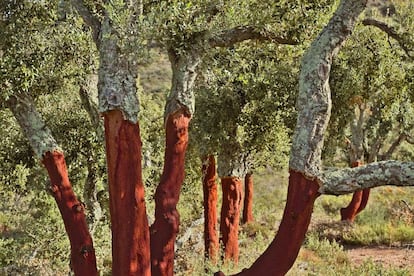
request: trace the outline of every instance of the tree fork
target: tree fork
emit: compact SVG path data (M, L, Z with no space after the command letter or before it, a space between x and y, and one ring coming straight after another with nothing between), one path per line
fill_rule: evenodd
M113 258L112 271L113 275L150 275L150 258L149 233L144 194L144 186L142 180L141 155L141 145L139 125L124 119L123 114L118 110L115 110L104 113L105 134L106 144L109 188L111 220L112 238L112 254Z
M167 115L165 127L166 133L166 143L163 173L155 194L155 200L156 204L155 211L155 220L151 228L151 265L152 275L173 275L174 255L174 244L179 228L179 214L176 208L179 198L181 188L184 178L185 154L188 142L188 128L190 120L189 114L182 108L175 112Z

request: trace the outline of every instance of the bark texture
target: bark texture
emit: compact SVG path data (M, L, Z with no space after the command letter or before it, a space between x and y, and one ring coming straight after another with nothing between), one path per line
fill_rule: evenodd
M242 179L238 177L222 177L221 179L223 198L221 213L220 228L221 235L221 239L224 249L224 260L230 260L237 264L239 254L238 239L238 235L240 216L242 197Z
M329 83L329 77L333 58L337 53L344 42L348 38L352 31L359 15L364 9L366 4L366 0L342 0L333 16L317 38L314 41L306 52L302 59L299 81L299 93L297 101L298 114L297 123L294 134L290 162L290 168L296 171L302 172L307 176L313 178L321 171L321 153L323 146L323 137L330 118L331 108L331 97Z
M414 162L386 161L377 162L355 168L340 169L322 172L318 179L321 187L319 191L323 194L339 195L351 193L356 191L385 185L402 186L414 186Z
M205 257L215 263L217 262L218 256L219 242L217 224L217 206L218 198L216 178L216 168L215 157L212 155L207 155L203 160L202 166L203 178L203 185L204 207L204 233L205 253Z
M173 275L174 255L174 244L179 228L179 214L176 208L179 198L179 196L184 177L185 154L188 142L188 127L190 119L185 110L181 110L168 116L166 122L166 143L163 173L155 194L155 220L151 228L151 257L152 275Z
M112 271L113 275L150 275L150 259L149 234L144 195L144 189L141 172L141 146L140 133L138 124L125 120L122 113L119 111L116 110L105 113L104 117L108 173L112 237L112 254L113 258Z
M245 223L253 222L254 221L253 212L253 192L254 188L253 181L253 177L252 173L247 173L245 177L244 186L245 184L245 189L244 202L243 211L242 222Z
M88 230L88 227L86 222L84 205L76 198L69 180L67 169L63 153L57 151L45 153L42 161L48 172L51 182L51 190L62 216L70 242L71 248L71 267L76 275L98 275L96 264L96 258L92 240Z

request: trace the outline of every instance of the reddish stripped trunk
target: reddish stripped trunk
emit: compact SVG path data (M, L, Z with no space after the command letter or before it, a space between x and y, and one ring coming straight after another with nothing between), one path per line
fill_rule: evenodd
M357 214L364 210L368 202L370 191L370 189L363 189L365 190L358 191L354 193L351 201L347 207L340 210L341 216L341 220L344 221L348 221L352 222L356 219ZM358 161L351 163L351 167L358 167L362 165L362 162Z
M252 173L247 173L245 177L245 195L244 200L243 215L242 219L243 223L247 223L252 222L254 221L253 214L253 187L254 189L253 182L253 178Z
M114 110L104 114L109 187L112 237L112 257L113 255L112 272L113 275L150 275L150 261L149 234L144 195L144 189L141 172L141 145L139 125L123 119L121 111Z
M89 233L85 217L84 208L83 204L78 201L72 189L68 176L67 168L63 153L56 151L52 152L46 152L43 156L42 162L48 171L51 183L51 190L55 199L63 219L66 231L70 240L71 250L71 265L75 275L98 275L96 267L96 259L92 239Z
M294 263L306 234L311 218L315 199L320 195L318 192L319 186L316 180L310 180L304 177L302 173L290 170L289 184L288 191L287 200L282 220L277 234L275 238L266 250L255 262L249 269L246 269L236 275L250 276L263 275L281 276L287 273ZM215 275L225 275L220 272Z
M221 179L223 199L222 200L222 204L220 224L221 240L223 244L224 250L224 259L233 261L235 263L239 262L238 261L239 250L238 245L238 232L239 226L240 214L242 195L242 182L240 178L236 177L222 177Z
M154 223L151 227L151 257L152 275L173 275L174 253L174 244L179 228L179 215L176 209L182 184L184 179L185 154L188 142L188 127L190 119L183 111L179 111L168 116L166 122L166 143L163 173L155 195L155 219Z
M205 255L207 259L210 259L213 263L217 263L217 257L218 253L219 243L217 228L217 203L218 199L216 179L216 168L215 159L213 155L209 155L204 158L202 167L203 177L203 184L204 206L204 220L205 218L204 227Z

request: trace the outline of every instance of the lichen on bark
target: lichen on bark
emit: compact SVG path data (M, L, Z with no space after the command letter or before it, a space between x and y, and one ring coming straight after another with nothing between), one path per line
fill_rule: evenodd
M194 87L194 83L197 76L197 67L201 61L201 52L194 49L179 53L171 49L169 51L169 58L171 63L173 75L172 78L172 85L165 109L165 119L169 114L173 114L179 110L185 110L185 113L190 117L194 114L195 106Z
M299 93L297 101L298 116L292 144L290 163L290 168L296 171L303 172L307 177L314 178L318 174L321 169L321 156L324 135L330 117L331 109L331 98L329 84L329 76L333 57L334 57L347 37L350 35L352 30L359 15L365 7L366 1L358 0L342 1L334 15L318 37L312 44L302 59L299 81Z
M319 190L320 193L325 194L340 195L354 192L360 190L384 185L407 186L414 186L414 162L388 161L383 161L381 162L371 163L365 166L361 166L356 168L351 168L328 170L322 173L318 177L318 182L321 186Z
M121 110L124 118L132 123L138 123L139 101L137 91L137 84L138 71L137 62L133 59L134 53L122 53L117 43L117 37L113 28L106 17L102 25L101 32L102 32L99 45L100 63L98 74L99 76L98 88L99 92L99 112L104 113L113 110Z
M37 157L42 160L42 156L47 152L59 151L62 152L52 134L50 130L46 125L39 112L36 110L34 101L30 95L23 93L12 96L8 101L8 105L20 126L28 139L31 146Z

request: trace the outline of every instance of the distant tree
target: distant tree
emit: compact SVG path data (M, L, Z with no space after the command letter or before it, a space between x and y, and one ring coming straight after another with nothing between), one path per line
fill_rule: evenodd
M239 217L243 201L243 179L256 168L261 166L272 165L283 167L287 159L287 151L289 142L288 135L289 129L283 124L290 121L290 115L294 108L294 100L295 95L291 92L295 90L295 67L290 60L284 61L281 57L288 53L293 53L292 49L270 44L263 44L245 43L228 50L219 50L210 55L211 59L206 60L204 67L209 68L204 75L205 83L201 82L197 96L197 107L194 133L196 142L201 152L218 152L218 173L222 183L223 199L220 223L220 232L226 258L237 262L238 256L238 233ZM276 151L279 158L274 158L271 164L265 161ZM266 59L269 55L273 56L272 60Z

